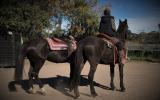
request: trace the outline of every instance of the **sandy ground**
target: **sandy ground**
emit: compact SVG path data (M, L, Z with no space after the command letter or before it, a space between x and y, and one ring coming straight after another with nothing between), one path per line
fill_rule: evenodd
M86 75L88 75L89 68L89 64L87 62L82 72L83 77L81 78L81 82L79 87L81 98L80 96L80 100L160 100L160 63L156 63L137 61L131 61L127 63L126 64L124 70L124 81L126 89L126 92L121 92L117 90L120 89L119 84L119 77L118 66L115 67L115 82L116 90L114 91L109 90L107 87L110 87L110 81L109 66L103 65L98 65L94 80L96 83L95 89L98 94L98 96L94 98L90 96L90 91ZM69 79L68 80L69 72L69 64L66 63L58 64L53 63L49 62L45 62L45 64L41 70L39 75L45 85L44 86L46 90L46 94L45 96L38 93L36 94L29 94L25 91L27 86L27 80L27 75L29 67L29 63L27 59L25 62L24 79L22 86L22 87L17 83L13 81L14 68L0 68L0 100L70 100L74 99L73 97L73 93L69 93L66 87L67 87L66 84ZM38 85L35 83L34 87L38 90ZM13 86L15 85L17 89L17 91L12 91L14 90Z

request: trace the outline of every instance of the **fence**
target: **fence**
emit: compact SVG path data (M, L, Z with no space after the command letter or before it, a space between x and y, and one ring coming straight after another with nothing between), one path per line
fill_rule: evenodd
M13 66L15 66L16 62L16 61L18 50L17 42L18 38L17 40L16 35L12 34L4 34L0 33L0 67Z
M129 57L131 59L159 59L160 61L160 44L128 44L127 47L127 57Z

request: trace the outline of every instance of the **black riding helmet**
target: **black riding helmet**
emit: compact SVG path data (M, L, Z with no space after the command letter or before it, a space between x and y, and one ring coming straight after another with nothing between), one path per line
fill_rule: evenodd
M107 6L104 10L104 15L110 15L111 11L112 10L108 7Z

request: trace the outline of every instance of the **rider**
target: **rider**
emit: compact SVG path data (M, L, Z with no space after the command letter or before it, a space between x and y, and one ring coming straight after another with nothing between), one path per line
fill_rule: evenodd
M99 29L99 34L100 32L99 36L105 38L109 40L114 44L115 44L118 50L118 59L120 62L120 57L122 56L121 52L123 47L122 48L122 43L116 38L114 37L116 30L115 21L113 16L111 16L111 11L109 7L105 7L107 8L105 9L103 14L104 14L101 18Z
M115 21L113 16L111 16L111 11L109 7L107 7L104 11L104 16L101 17L100 25L99 30L100 33L103 33L111 37L113 37L114 32L116 32L116 30Z

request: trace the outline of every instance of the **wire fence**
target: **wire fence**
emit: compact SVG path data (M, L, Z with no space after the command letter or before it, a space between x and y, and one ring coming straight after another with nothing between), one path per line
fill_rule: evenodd
M159 60L160 62L160 44L141 44L139 45L128 45L127 48L127 57L131 59L143 60L147 59L148 60Z

